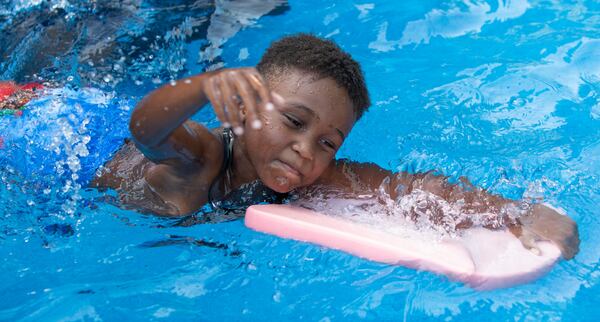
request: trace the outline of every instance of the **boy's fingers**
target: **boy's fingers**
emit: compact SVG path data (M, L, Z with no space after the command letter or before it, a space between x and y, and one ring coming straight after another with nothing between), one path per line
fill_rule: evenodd
M285 100L282 96L277 93L273 91L271 94L271 96L273 99L273 101L276 105L281 106L285 104Z
M271 102L270 94L265 82L261 75L256 71L247 74L247 78L252 86L256 91L259 95L260 98L263 105L265 105Z
M233 84L235 84L239 94L240 95L246 109L246 122L250 122L251 128L258 129L262 127L262 124L258 117L258 113L256 92L252 89L248 82L246 78L240 78Z
M534 234L524 229L521 236L519 238L520 241L524 247L536 255L541 255L542 253L541 251L537 245Z
M221 79L220 86L221 92L223 95L223 99L225 103L226 109L226 113L235 133L239 135L243 134L243 130L241 126L239 108L239 103L234 97L235 94L230 84L230 79L228 79L229 75L224 75L225 79ZM235 72L231 71L227 74L234 74L233 77L235 77Z
M225 113L222 99L221 98L222 94L219 89L218 83L219 81L217 77L212 77L209 81L208 85L208 89L209 90L205 91L209 99L218 118L222 123L224 127L230 127L231 124Z

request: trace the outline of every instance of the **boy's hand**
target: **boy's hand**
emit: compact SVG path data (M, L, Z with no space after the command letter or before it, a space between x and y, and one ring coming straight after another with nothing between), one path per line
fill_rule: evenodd
M257 129L261 128L262 124L259 118L258 111L261 106L268 110L275 108L271 102L271 94L264 79L255 68L236 68L234 69L225 69L214 73L203 85L203 89L207 97L210 101L217 115L224 127L232 127L236 135L243 135L243 121L249 122L253 129Z
M511 227L511 232L517 236L526 248L539 251L535 243L536 240L549 240L559 247L564 258L568 260L573 258L578 252L580 242L576 223L569 217L561 214L549 207L542 204L535 204L526 215L519 217L520 224L522 225Z

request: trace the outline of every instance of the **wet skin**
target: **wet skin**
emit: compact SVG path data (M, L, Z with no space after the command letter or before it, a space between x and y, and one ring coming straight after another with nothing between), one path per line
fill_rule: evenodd
M195 212L207 202L209 186L217 177L223 161L223 143L219 134L221 129L211 130L187 119L210 101L222 123L233 128L236 134L230 186L226 187L225 182L218 182L217 198L223 198L227 190L236 189L247 183L259 180L276 192L287 192L297 188L313 185L325 186L355 194L377 191L385 180L384 189L394 199L414 189L429 191L451 202L464 202L467 207L479 212L494 211L517 202L488 193L484 190L468 185L449 184L446 177L430 174L393 173L376 165L334 159L335 154L354 125L355 117L349 96L332 78L316 78L313 74L294 69L284 71L281 76L266 80L252 67L211 72L178 81L175 86L167 85L152 92L139 103L132 115L130 127L135 144L126 145L106 166L106 170L92 182L92 186L113 188L119 191L122 202L136 208L167 216L178 216ZM527 248L535 248L534 239L549 239L560 247L565 258L570 259L578 252L579 242L576 223L571 219L543 206L534 206L522 219L506 223ZM459 228L468 228L469 220L458 223Z
M330 78L316 78L312 75L296 70L291 70L271 85L262 80L257 84L262 90L271 89L262 101L255 89L238 95L248 98L239 102L228 100L235 89L222 87L233 78L239 78L246 70L236 70L222 73L204 74L187 82L181 81L174 87L167 85L142 101L132 116L131 129L138 148L146 156L143 170L128 171L126 164L140 168L140 161L129 153L119 153L105 166L108 170L93 182L94 186L111 188L121 191L126 200L136 200L154 197L169 205L168 210L143 203L145 209L163 215L183 215L195 211L207 202L209 185L216 179L222 163L223 149L219 130L211 131L194 122L188 121L176 128L173 134L162 140L155 138L163 134L155 130L168 127L168 117L188 109L191 102L174 102L171 97L182 97L181 93L171 93L175 90L199 93L208 92L205 98L199 97L200 101L210 98L217 113L224 122L232 125L238 133L242 129L243 134L236 135L233 157L231 189L237 189L244 184L258 180L277 192L288 192L295 188L312 184L331 166L333 158L354 124L355 118L351 102L346 92ZM128 182L138 180L141 175L151 191L136 198L127 186ZM122 172L137 172L138 176L133 178ZM265 108L266 103L272 101L271 108ZM255 128L256 122L260 121L261 129ZM151 123L164 122L152 127Z

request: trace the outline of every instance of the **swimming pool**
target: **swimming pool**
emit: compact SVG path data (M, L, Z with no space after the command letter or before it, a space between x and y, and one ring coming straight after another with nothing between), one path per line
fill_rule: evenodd
M598 206L600 193L600 4L592 2L512 1L396 1L366 2L268 1L264 7L231 6L229 2L200 1L167 6L156 1L132 1L123 6L100 2L90 6L67 1L34 2L14 1L0 9L0 26L20 32L2 34L0 78L24 81L38 78L55 83L55 89L31 104L21 117L0 116L3 147L0 151L0 250L4 268L0 278L0 320L114 320L118 319L219 320L375 320L545 320L590 321L600 315L600 226ZM109 196L85 187L85 181L127 135L126 121L136 101L150 89L187 74L222 66L254 65L270 42L286 34L303 31L334 39L363 65L373 102L371 109L356 126L338 156L379 163L384 168L415 171L437 169L450 176L466 176L477 185L511 198L542 198L565 209L579 224L582 250L573 261L559 263L548 275L532 284L481 293L431 273L373 263L335 251L260 234L246 229L241 221L173 228L174 222L115 208ZM218 124L208 108L194 118L210 126ZM70 31L76 36L60 38L65 44L45 43L51 34ZM39 26L27 29L26 17L34 17ZM53 8L53 13L41 18L40 12Z

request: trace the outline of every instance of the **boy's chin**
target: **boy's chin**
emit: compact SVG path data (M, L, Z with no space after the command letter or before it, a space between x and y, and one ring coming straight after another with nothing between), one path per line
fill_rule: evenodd
M273 177L275 178L270 178L270 180L263 180L263 183L269 188L274 191L278 193L287 193L295 189L297 186L290 182L288 178L282 177Z

